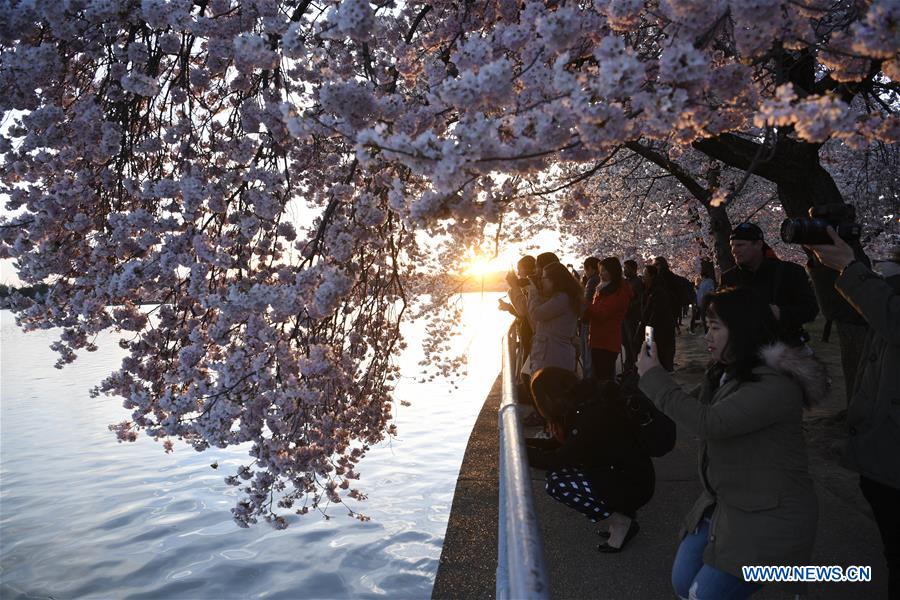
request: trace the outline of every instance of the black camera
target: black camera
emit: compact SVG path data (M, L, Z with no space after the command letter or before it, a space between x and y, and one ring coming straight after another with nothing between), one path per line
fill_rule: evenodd
M851 205L840 203L833 203L809 208L809 218L788 218L782 222L780 231L782 240L787 243L810 245L829 245L834 243L825 229L830 225L841 238L849 243L859 241L861 234L861 226L856 222L856 209Z

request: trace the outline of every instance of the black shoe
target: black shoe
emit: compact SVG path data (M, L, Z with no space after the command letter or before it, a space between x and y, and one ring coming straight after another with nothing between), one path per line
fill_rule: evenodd
M632 521L620 547L617 548L612 546L607 543L598 544L598 551L605 553L617 553L623 550L627 544L639 531L639 526L636 520L632 520Z

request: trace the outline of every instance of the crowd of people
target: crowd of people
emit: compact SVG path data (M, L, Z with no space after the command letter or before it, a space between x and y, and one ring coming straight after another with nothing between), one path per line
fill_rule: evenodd
M762 586L743 579L743 565L809 565L818 521L818 504L809 470L803 431L803 413L827 394L830 381L823 362L812 352L805 326L816 318L820 308L806 271L802 266L776 258L757 225L744 222L733 229L730 246L736 265L717 278L712 263L703 262L694 283L672 271L664 256L645 263L639 274L636 260L585 258L581 278L550 252L523 257L507 278L510 302L501 307L515 314L520 348L521 397L535 407L526 424L543 426L544 435L527 440L530 464L546 470L546 491L554 498L597 522L601 552L620 552L639 531L637 513L654 495L653 447L672 448L676 427L700 439L699 473L702 493L685 519L672 568L672 585L680 598L747 598ZM900 251L895 256L896 269L883 276L877 273L832 231L833 245L807 246L811 269L836 271L832 293L845 299L868 325L868 337L852 390L847 418L849 442L844 464L860 473L860 486L875 515L888 561L890 598L900 594L900 390ZM700 386L687 392L672 378L677 338L686 317L692 334L701 325L711 358ZM672 423L671 440L649 439L667 435L663 422Z

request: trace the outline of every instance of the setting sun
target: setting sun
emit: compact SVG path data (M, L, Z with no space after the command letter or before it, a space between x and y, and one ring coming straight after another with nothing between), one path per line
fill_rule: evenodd
M502 270L502 267L498 265L497 259L489 259L482 257L475 257L465 269L465 274L473 276L482 276L488 273L500 270Z

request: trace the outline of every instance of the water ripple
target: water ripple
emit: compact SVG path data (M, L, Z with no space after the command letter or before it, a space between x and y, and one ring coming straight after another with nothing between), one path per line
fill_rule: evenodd
M422 598L430 596L460 462L472 426L496 372L497 360L479 379L473 375L456 390L445 385L402 383L397 396L415 401L413 405L394 407L402 437L373 447L360 467L369 501L352 507L374 518L365 524L343 516L343 510L332 510L328 522L311 515L292 519L289 529L277 532L264 524L248 529L237 528L229 516L237 491L222 480L246 459L246 447L198 452L178 442L174 454L164 454L159 444L143 437L131 444L118 444L106 425L129 417L116 399L88 397L87 390L118 365L122 353L111 336L101 337L100 351L85 355L61 372L54 369L55 356L47 348L59 332L45 331L23 334L14 327L8 311L0 311L0 546L0 596L3 600L33 598L158 598L194 600L244 598ZM500 326L474 328L486 341L469 346L499 349ZM411 354L401 360L405 368L414 369L420 357ZM411 331L409 347L418 349L422 331ZM485 295L485 302L492 312L496 296ZM492 358L478 357L472 363L490 365Z

